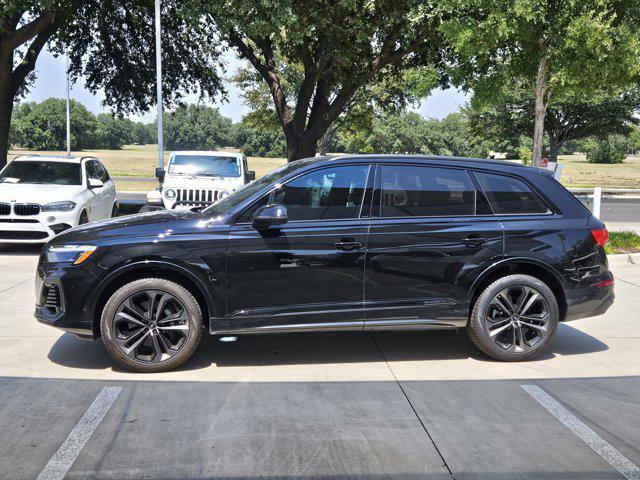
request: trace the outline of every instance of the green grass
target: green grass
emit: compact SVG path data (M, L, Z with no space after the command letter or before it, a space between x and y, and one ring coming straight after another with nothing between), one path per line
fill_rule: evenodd
M606 254L632 253L640 252L640 235L634 232L628 231L618 231L616 232L609 232L609 240L605 247Z

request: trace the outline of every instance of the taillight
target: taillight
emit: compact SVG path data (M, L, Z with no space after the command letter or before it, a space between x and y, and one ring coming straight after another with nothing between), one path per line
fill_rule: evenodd
M598 246L604 246L608 241L608 231L605 227L604 229L591 229L591 232Z

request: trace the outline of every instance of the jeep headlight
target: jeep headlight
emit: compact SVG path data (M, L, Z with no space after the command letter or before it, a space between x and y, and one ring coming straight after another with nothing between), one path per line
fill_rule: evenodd
M231 192L228 190L220 190L218 196L218 200L221 200L229 196Z
M59 202L54 202L42 205L41 210L45 212L57 211L61 211L66 212L74 210L76 206L76 203L72 201L57 201Z
M164 195L167 200L174 200L176 197L176 191L174 190L175 189L169 188L164 191Z

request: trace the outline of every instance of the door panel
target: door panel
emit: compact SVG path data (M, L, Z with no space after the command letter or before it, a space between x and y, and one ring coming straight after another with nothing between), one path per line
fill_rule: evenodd
M408 325L426 323L446 326L465 325L468 312L468 286L475 275L503 253L503 236L500 223L496 220L469 217L445 219L373 219L369 238L365 290L365 311L367 328L390 322Z
M305 173L272 191L269 202L286 207L289 221L281 226L258 230L249 223L239 223L231 227L228 245L227 276L228 295L227 299L229 330L234 331L246 329L278 329L335 328L362 329L364 324L363 300L365 252L369 221L360 219L370 168L369 164L326 167Z
M338 243L348 241L359 242L363 247L366 243L368 221L352 221L318 222L299 222L287 224L280 228L259 232L249 224L236 225L231 228L227 259L228 319L230 331L258 328L305 328L325 326L329 328L363 328L363 292L365 248L344 249Z
M468 290L470 279L503 253L503 233L501 224L492 216L479 215L483 204L471 178L465 170L441 166L392 164L378 167L374 199L374 209L368 242L365 290L365 315L367 328L414 326L461 326L465 324L468 311Z

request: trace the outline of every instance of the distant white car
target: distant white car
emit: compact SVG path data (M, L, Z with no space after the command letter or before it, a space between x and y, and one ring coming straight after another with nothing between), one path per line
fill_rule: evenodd
M248 170L247 158L244 154L219 151L177 151L172 153L166 169L163 173L163 182L162 189L152 191L147 194L147 202L150 207L163 207L167 209L186 209L194 207L205 207L224 198L234 191L255 179L255 172Z
M99 160L93 157L66 157L32 155L18 156L0 171L0 243L44 243L63 231L80 224L106 219L117 215L118 205L115 186L105 168Z

